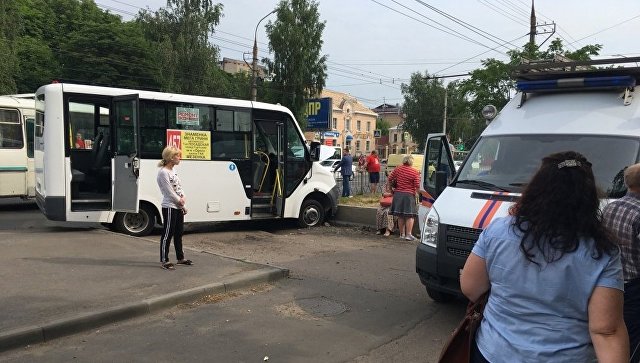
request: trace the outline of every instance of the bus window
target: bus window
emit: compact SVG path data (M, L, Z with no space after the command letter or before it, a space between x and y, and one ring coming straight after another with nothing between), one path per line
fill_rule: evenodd
M95 127L95 111L96 107L93 103L73 102L69 102L69 115L68 122L70 149L91 149L93 141L95 137L94 131Z
M24 145L22 127L20 120L19 114L17 110L0 109L0 148L9 149L21 149Z
M141 153L143 157L160 159L162 151L166 142L166 136L167 120L165 103L142 100L140 102L140 117L141 149Z
M27 157L29 158L33 158L34 156L34 125L35 121L34 118L30 117L25 119L27 146Z
M252 153L251 148L251 112L248 110L233 110L217 109L216 114L215 130L212 133L211 137L212 149L212 158L216 159L249 159Z
M307 147L297 131L294 121L289 117L287 117L286 128L286 139L287 145L286 158L285 177L286 195L289 196L295 189L295 188L302 180L311 166L311 161L306 158Z
M212 115L213 111L211 107L207 106L194 105L190 104L171 104L168 109L169 129L191 130L204 131L210 131L210 122L213 118Z

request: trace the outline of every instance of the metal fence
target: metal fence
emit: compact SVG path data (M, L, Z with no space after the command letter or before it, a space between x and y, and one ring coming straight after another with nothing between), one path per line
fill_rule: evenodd
M349 182L352 195L367 195L371 194L371 185L369 181L369 172L357 170ZM375 194L382 194L387 178L385 174L384 168L381 168L380 175L380 180L375 191ZM338 186L341 196L342 192L343 184L342 176L339 172L335 174L336 178L336 183Z

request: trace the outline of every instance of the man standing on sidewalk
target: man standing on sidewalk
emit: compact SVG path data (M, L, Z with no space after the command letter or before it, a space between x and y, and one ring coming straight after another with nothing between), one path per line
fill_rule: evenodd
M349 152L349 148L345 147L343 151L343 155L341 161L337 165L334 170L334 172L340 169L343 181L342 197L351 197L350 181L353 171L352 172L353 159Z
M624 319L629 334L631 358L630 362L635 363L640 362L640 233L640 164L635 164L624 170L624 182L628 189L625 196L609 204L604 208L603 215L604 223L618 240L620 247L625 282L624 289Z

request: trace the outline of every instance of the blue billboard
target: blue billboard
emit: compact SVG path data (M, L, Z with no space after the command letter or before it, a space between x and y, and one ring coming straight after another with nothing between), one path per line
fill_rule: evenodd
M331 128L329 127L332 116L332 98L317 98L315 99L307 99L306 101L305 112L307 120L307 129L325 130Z

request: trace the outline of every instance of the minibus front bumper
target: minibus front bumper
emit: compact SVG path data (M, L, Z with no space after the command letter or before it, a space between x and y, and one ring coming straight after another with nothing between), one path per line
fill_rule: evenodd
M54 221L66 221L66 210L65 199L63 196L47 197L42 196L39 192L36 191L36 202L41 212L45 215L47 219Z

